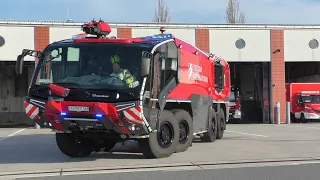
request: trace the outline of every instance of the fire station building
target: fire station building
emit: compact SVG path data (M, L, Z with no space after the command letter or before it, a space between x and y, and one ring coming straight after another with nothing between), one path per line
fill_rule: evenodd
M170 33L196 46L202 50L224 57L230 63L232 85L239 89L243 116L241 123L274 123L274 108L276 103L280 102L281 122L286 122L286 114L285 83L292 82L320 82L320 52L318 48L320 39L320 25L265 25L255 24L235 25L193 24L147 24L137 23L133 24L123 23L110 23L112 30L110 36L115 36L119 38L126 38L160 34L159 27L166 26L166 33ZM16 59L23 49L43 50L50 43L72 37L72 35L83 33L80 27L83 23L65 22L50 22L0 21L0 125L33 124L25 114L24 100L35 65L35 59L29 56L25 57L26 66L24 71L26 75L22 77L15 76L14 67Z

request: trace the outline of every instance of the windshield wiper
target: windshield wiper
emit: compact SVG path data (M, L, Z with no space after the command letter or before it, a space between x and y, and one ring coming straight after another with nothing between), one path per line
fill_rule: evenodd
M76 83L64 82L57 82L52 84L60 85L58 84L63 85L72 85L76 87L78 88L76 89L80 89L85 93L90 96L92 95L88 92L88 91L81 87Z

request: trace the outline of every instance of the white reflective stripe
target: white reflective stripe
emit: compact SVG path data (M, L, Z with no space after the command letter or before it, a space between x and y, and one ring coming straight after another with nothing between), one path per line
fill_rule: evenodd
M30 102L26 108L26 113L28 113L34 105L33 106Z
M135 108L133 108L129 109L139 117L141 118L141 113Z
M125 117L129 119L130 120L134 120L136 119L132 117L128 112L124 111L123 112Z
M34 112L30 115L30 118L33 119L37 116L39 112L39 108L37 107Z
M133 122L138 124L142 124L144 122L134 119L130 119L132 120L128 120L126 121Z

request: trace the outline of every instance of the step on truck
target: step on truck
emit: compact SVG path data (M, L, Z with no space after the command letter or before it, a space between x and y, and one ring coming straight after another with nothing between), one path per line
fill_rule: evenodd
M314 120L319 121L320 119L320 83L287 83L286 86L286 101L291 103L290 104L290 111L291 121L297 123L306 123L310 120Z
M116 143L128 140L136 140L139 144L141 150L146 158L161 158L170 156L175 152L184 152L192 145L192 139L198 135L203 142L212 142L223 137L229 112L228 99L230 92L230 71L228 63L222 58L212 54L208 55L192 45L163 31L157 35L133 38L125 38L107 37L111 31L110 25L103 21L93 21L80 26L85 34L75 35L71 38L51 43L42 51L37 51L24 49L17 58L16 69L17 74L23 75L23 60L26 55L34 56L37 62L25 102L26 114L37 123L40 127L53 129L56 133L56 143L61 152L70 157L83 157L88 156L93 152L110 151Z

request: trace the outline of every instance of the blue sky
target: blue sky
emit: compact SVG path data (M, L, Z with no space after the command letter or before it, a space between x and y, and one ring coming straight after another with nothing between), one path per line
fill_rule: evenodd
M0 19L11 20L62 20L72 19L75 21L87 21L93 18L99 19L101 17L103 20L111 22L152 22L154 11L158 0L1 0ZM246 15L247 23L285 24L320 24L320 0L239 0L240 8ZM218 24L225 23L225 10L228 0L166 0L172 21L170 22L179 23L203 23Z

